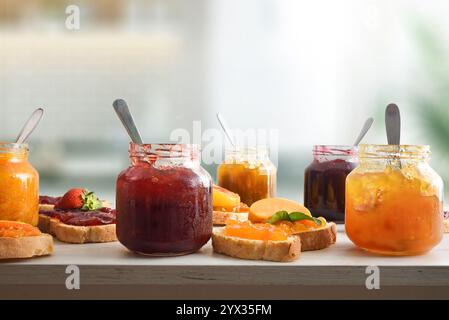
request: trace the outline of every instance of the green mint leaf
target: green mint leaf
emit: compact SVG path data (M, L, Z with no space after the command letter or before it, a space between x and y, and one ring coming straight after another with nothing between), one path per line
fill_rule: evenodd
M91 192L87 190L86 189L82 197L82 199L84 204L82 208L80 208L84 211L90 211L97 210L101 208L102 208L102 204L94 192Z
M321 226L322 222L318 219L310 216L306 214L299 212L293 212L289 214L290 221L295 222L293 221L307 220L314 221L317 225Z
M283 221L288 221L293 222L297 221L306 220L314 221L317 225L321 226L322 224L321 220L318 219L301 212L293 212L289 214L287 211L279 211L274 214L267 222L271 224L278 223L276 222Z
M277 222L285 220L290 221L289 215L287 211L278 211L280 212L276 212L267 222L271 224L273 224Z

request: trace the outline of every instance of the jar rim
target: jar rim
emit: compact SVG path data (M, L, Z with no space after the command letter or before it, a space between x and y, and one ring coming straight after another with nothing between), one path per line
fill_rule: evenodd
M269 149L270 148L266 145L260 145L250 146L242 145L238 145L236 146L229 146L225 148L225 151L228 152L249 152L268 151Z
M129 149L129 153L130 157L137 157L152 156L162 158L197 158L200 151L200 144L189 144L167 143L138 144L130 141Z
M399 145L373 144L361 144L359 147L359 158L381 158L386 157L409 158L426 158L430 157L431 153L430 145L406 145L408 144Z
M16 154L25 153L29 151L29 147L27 143L23 143L5 142L0 142L0 154L9 154L7 153Z
M358 147L353 145L314 145L312 151L314 155L328 155L349 156L356 156L358 152Z

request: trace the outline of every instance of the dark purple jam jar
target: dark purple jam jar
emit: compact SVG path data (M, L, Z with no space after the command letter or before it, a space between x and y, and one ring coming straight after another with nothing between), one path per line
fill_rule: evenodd
M345 192L346 176L358 165L357 147L351 146L330 146L318 145L313 147L313 154L314 160L305 170L304 197L304 204L312 213L316 217L323 216L326 220L344 224L345 210Z

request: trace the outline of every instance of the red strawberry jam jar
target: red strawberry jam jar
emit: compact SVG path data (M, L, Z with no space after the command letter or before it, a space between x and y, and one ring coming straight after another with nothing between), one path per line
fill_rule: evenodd
M212 181L210 175L201 167L199 157L200 153L198 145L190 144L152 144L138 145L131 142L129 152L131 166L119 174L116 187L117 235L120 242L131 251L141 254L156 256L174 256L192 253L197 251L210 240L212 229Z
M354 146L318 145L313 147L313 161L305 170L304 197L304 204L312 213L316 217L324 217L326 220L341 223L345 222L345 193L346 179L348 175L358 164L358 149Z

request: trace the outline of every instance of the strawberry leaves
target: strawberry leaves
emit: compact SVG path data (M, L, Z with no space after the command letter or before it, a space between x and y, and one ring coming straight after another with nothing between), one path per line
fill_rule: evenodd
M86 211L90 211L97 210L101 208L102 208L102 204L100 200L98 198L95 193L86 189L81 196L83 203L81 210Z

